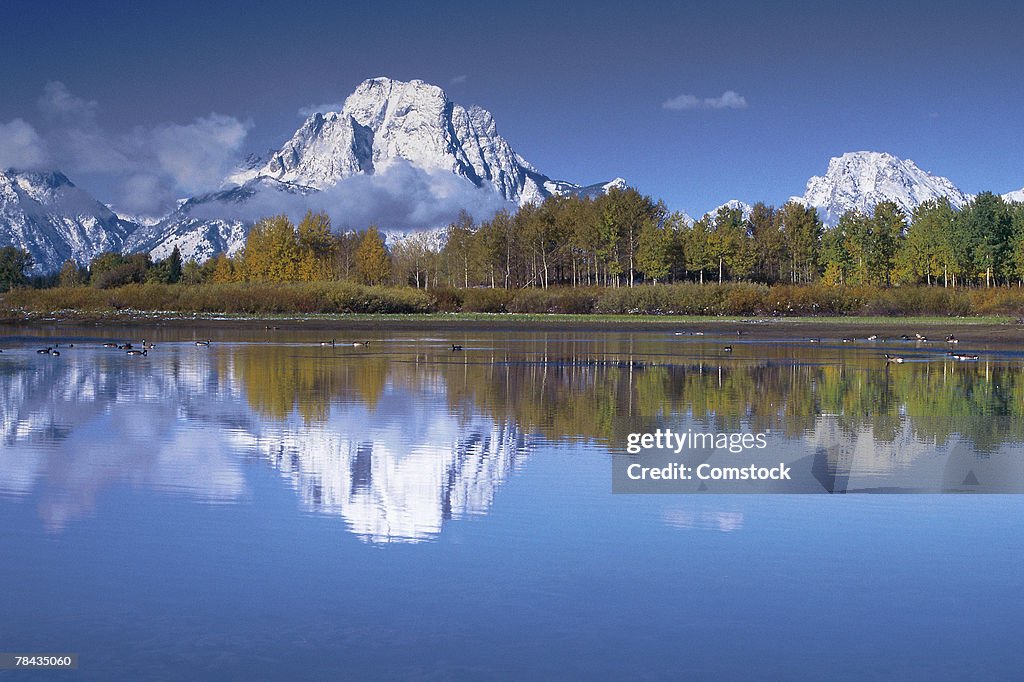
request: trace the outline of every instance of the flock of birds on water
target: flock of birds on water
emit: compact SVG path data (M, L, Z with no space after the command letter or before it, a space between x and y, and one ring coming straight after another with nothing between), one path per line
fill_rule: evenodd
M104 342L101 347L125 351L127 356L145 356L156 346L143 339L138 346L130 343ZM319 341L318 346L333 348L340 347L369 348L371 340L339 342L335 339ZM73 343L67 343L62 346L57 344L36 350L37 354L57 357L61 355L61 348L70 349L75 347ZM945 356L957 361L979 361L979 354L959 353L949 350ZM919 344L927 344L931 341L924 335L918 333L913 336L903 334L897 340ZM890 342L887 338L880 339L877 335L873 334L861 339L846 337L840 339L841 343L853 343L861 340L869 342ZM882 357L887 364L901 364L905 362L905 357L883 352ZM705 331L676 331L674 336L705 336ZM959 344L959 340L952 334L947 334L944 340L947 345L952 346ZM209 339L192 341L198 348L208 348L212 344ZM451 352L459 352L464 350L463 345L452 343L450 347ZM722 353L733 353L733 345L726 345L721 348ZM822 342L822 338L810 338L805 341L811 344L818 344ZM613 365L636 365L636 363L607 362ZM750 333L739 329L735 335L740 336ZM267 329L279 329L268 325ZM602 364L608 361L594 361Z
M100 344L104 348L122 350L129 356L147 356L149 351L155 349L155 344L148 343L144 338L138 346L130 342L123 343L107 342ZM335 338L318 342L320 347L344 347L365 348L370 346L371 340L344 342L338 342ZM63 345L57 343L50 346L36 350L36 354L58 357L62 354L60 348L69 349L76 347L74 343L67 343ZM194 346L202 348L210 347L212 341L208 340L194 340ZM452 343L451 352L464 351L463 345ZM4 353L1 348L0 353Z
M946 356L958 361L979 361L979 354L959 353L952 351L947 351ZM917 332L914 336L904 334L899 337L899 341L921 344L927 344L932 342L925 336ZM882 356L887 363L900 364L905 363L905 357L883 352ZM705 332L697 331L677 331L675 336L704 336ZM879 339L878 335L872 334L862 340L869 342L880 342L885 343L891 340L887 338ZM951 333L944 338L945 343L951 346L959 344L959 339ZM841 337L841 343L853 343L860 340L852 337ZM811 344L821 344L822 338L809 338L805 340ZM733 345L724 345L721 350L725 353L733 352ZM740 336L749 333L742 330L737 330L735 335Z

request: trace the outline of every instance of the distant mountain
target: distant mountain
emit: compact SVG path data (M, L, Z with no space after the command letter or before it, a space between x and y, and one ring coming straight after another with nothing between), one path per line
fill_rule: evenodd
M76 186L61 172L30 172L8 169L0 172L0 246L11 245L29 252L34 260L33 273L38 274L56 271L68 258L84 264L103 251L120 250L137 226L116 216L110 209Z
M140 226L125 243L125 252L149 252L155 260L168 257L177 246L184 261L193 260L201 263L218 254L234 255L243 247L251 223L238 218L236 208L248 202L259 193L279 192L289 195L305 195L315 190L310 188L261 177L250 180L243 185L194 197L182 202L174 212L156 224Z
M547 177L530 165L498 134L492 114L477 106L465 108L450 101L443 89L417 80L402 82L382 77L363 81L347 99L339 112L314 113L281 148L260 156L250 155L225 181L225 189L192 198L156 226L144 228L131 240L130 247L150 251L156 259L165 256L177 244L184 258L203 260L219 252L233 253L242 247L250 223L238 219L240 205L258 201L273 205L273 192L284 191L309 195L332 188L349 177L371 176L398 159L427 172L448 172L467 181L467 186L495 191L497 197L519 206L555 195L598 196L613 187L625 188L624 179L584 186Z
M1001 195L1004 200L1008 202L1013 202L1024 203L1024 187L1022 189L1014 191Z
M734 209L740 210L742 214L743 220L747 220L750 216L753 210L753 206L745 202L734 199L726 202L716 207L703 215L709 215L713 218L716 216L717 212L723 208Z
M928 200L945 196L956 209L970 202L971 195L964 193L947 178L933 175L919 168L913 161L904 160L887 153L862 151L847 153L831 159L825 175L809 178L804 196L793 199L818 209L819 215L827 225L835 225L846 210L855 209L868 214L881 201L893 201L909 215L915 207Z
M363 81L346 100L340 112L314 113L280 149L274 152L260 166L259 159L250 157L242 167L227 178L227 182L239 185L260 177L322 189L333 186L343 179L361 174L373 174L382 161L404 159L418 168L449 171L468 180L476 187L491 187L505 200L519 204L541 200L547 196L594 189L562 181L553 180L542 174L515 152L504 138L499 135L492 114L476 105L466 108L452 102L440 87L417 80L404 82L381 77Z

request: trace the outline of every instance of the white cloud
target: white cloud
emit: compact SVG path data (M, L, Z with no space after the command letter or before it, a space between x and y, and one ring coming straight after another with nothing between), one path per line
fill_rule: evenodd
M745 97L732 90L727 90L721 96L701 99L691 94L683 94L665 101L662 105L663 109L674 110L719 109L743 109L748 107Z
M0 170L12 167L22 169L34 169L44 164L47 160L46 146L43 140L32 126L19 117L7 123L0 122Z
M466 82L468 77L464 73L459 75L455 76L451 79L450 84L453 85L458 85L462 84Z
M50 81L44 86L43 93L38 101L38 105L43 114L49 118L69 120L74 121L80 125L93 122L99 109L97 102L80 98L72 94L62 82L56 81Z
M317 113L341 112L344 102L335 102L333 103L329 103L317 105L311 105L303 107L298 110L297 115L302 118L308 118Z
M105 176L114 196L103 197L119 207L139 213L156 214L169 210L179 196L216 188L235 164L252 123L215 112L187 123L166 122L125 131L114 131L104 128L98 117L100 108L96 102L76 96L62 83L54 81L45 85L37 104L47 122L40 135L28 124L19 119L0 127L0 165L21 166L47 164L66 173L74 181L82 174Z
M466 210L477 219L487 219L503 208L511 206L489 187L479 188L464 178L442 170L424 170L402 159L395 159L379 166L373 175L357 175L342 180L332 187L306 195L263 189L246 202L235 204L208 204L195 208L193 215L203 219L218 218L255 221L265 217L284 213L298 221L307 210L327 212L336 229L362 229L373 223L385 229L407 230L430 228L452 222L461 210Z
M186 125L169 123L160 125L149 131L142 131L142 141L155 157L159 170L171 178L178 189L188 193L192 193L217 186L231 167L252 124L229 116L213 114Z

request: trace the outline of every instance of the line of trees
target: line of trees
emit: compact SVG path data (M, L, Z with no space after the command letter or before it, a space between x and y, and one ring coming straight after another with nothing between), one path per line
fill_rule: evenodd
M252 227L243 249L231 256L223 254L202 264L183 262L177 247L169 257L155 262L146 254L101 253L86 269L69 260L52 283L66 286L91 285L102 289L146 280L168 283L318 281L352 281L372 285L390 284L420 288L454 287L469 288L629 287L641 283L685 282L752 282L768 284L890 285L992 286L1024 283L1024 204L1010 203L987 191L958 211L945 198L922 203L907 217L894 202L880 202L870 214L847 211L833 228L825 229L815 209L793 201L778 207L757 203L748 214L728 205L692 223L681 213L669 213L664 204L629 188L614 189L599 197L554 197L511 213L505 210L478 225L465 211L442 234L423 233L407 236L388 247L376 225L362 232L335 232L326 213L308 213L296 226L285 215L266 218ZM8 247L0 251L0 287L24 285L29 254Z

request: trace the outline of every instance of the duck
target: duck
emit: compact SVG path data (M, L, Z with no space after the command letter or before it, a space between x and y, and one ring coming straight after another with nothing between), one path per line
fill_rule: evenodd
M889 363L901 364L904 363L904 358L900 356L895 356L887 354L882 355L886 360Z
M209 347L211 342L208 340L198 340L196 341L195 342L195 346L200 347Z
M125 343L125 344L117 346L118 349L123 350L131 350L134 346L130 343Z
M58 350L54 349L55 350L51 350L49 354L52 356L56 357L61 355L61 354Z
M332 339L328 341L321 341L320 340L319 345L323 347L335 347L336 344L335 339Z
M959 340L952 334L950 334L946 336L946 342L950 344L959 344Z
M722 351L728 353L733 351L733 347L730 345L731 346L727 346L723 347Z
M145 350L131 349L127 351L127 356L146 356L149 351Z
M879 337L875 334L871 334L873 335L868 336L866 340L869 341L876 341L878 338Z
M144 338L142 341L142 346L143 350L153 349L155 348L155 344L149 343L147 344L146 340Z
M811 338L807 340L810 343L819 343L821 342L820 338Z
M118 348L118 344L114 342L106 342L101 345L105 348Z
M975 361L979 360L979 356L970 354L960 354L951 352L947 352L947 356L959 361Z
M49 354L53 351L53 347L47 347L44 349L40 349L36 350L37 354Z
M451 348L452 352L460 351L464 350L462 345L452 344Z
M371 341L354 341L356 342L352 342L352 346L355 347L364 347L369 345Z
M848 343L852 342L853 339L846 337L845 337L841 339L842 343Z

